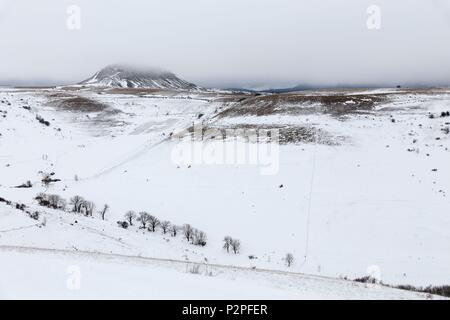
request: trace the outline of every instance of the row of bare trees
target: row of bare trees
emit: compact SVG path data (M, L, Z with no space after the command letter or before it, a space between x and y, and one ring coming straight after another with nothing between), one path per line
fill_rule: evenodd
M206 233L193 227L189 224L185 224L182 226L178 226L166 220L161 220L154 216L144 211L137 213L133 211L128 211L124 216L126 221L118 221L119 226L126 228L133 226L136 221L141 229L146 229L151 232L156 232L159 228L163 234L169 234L173 237L175 237L180 233L182 233L184 238L190 243L195 245L202 246L206 246L207 242L207 237Z
M206 233L193 227L189 223L182 226L178 226L166 220L161 220L145 211L137 213L133 211L128 211L125 215L125 221L117 221L119 226L126 229L131 226L137 223L141 229L146 229L151 232L156 232L159 228L164 235L169 234L173 237L177 237L178 233L182 234L184 239L191 244L204 247L207 243L207 237ZM80 196L75 196L71 198L69 203L71 212L85 215L86 216L93 216L95 205L92 201L89 201ZM58 210L67 210L67 201L58 195L40 193L35 199L38 201L39 205ZM237 255L241 248L241 241L228 236L223 239L224 243L223 247L228 253L232 252ZM109 209L109 207L106 203L103 208L99 212L100 217L104 220Z
M181 229L183 233L185 239L189 242L195 245L204 246L206 245L206 239L207 241L206 233L195 228L194 228L189 224L184 224Z
M50 194L40 193L35 198L38 202L39 205L50 208L64 211L68 209L67 201L59 195L54 194ZM80 196L74 196L69 200L70 212L86 215L84 216L93 216L95 208L94 202L87 200ZM106 203L103 208L99 212L100 217L105 220L109 207Z

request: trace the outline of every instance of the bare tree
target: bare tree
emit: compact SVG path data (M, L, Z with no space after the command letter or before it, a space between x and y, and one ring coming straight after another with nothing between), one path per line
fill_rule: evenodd
M188 242L192 239L192 236L194 231L190 224L184 224L182 229L184 237L185 237Z
M70 199L70 203L72 206L72 212L85 214L87 216L92 216L93 212L95 208L95 204L93 202L85 200L83 197L77 196L75 196ZM104 209L108 210L107 206L106 204ZM104 213L102 209L101 213ZM106 214L105 210L104 214Z
M231 247L231 244L233 240L232 237L228 236L225 236L223 242L224 240L224 243L223 248L227 250L227 252L228 254Z
M141 212L140 211L139 216L137 219L141 224L142 228L144 228L145 229L147 224L149 221L149 219L150 215L146 212Z
M176 237L177 235L177 234L179 227L175 225L172 225L170 228L170 230L172 237Z
M55 209L64 210L65 210L66 205L66 201L58 195L48 195L48 200L51 208Z
M162 221L160 224L160 226L163 232L163 234L166 234L168 232L171 225L172 224L168 221Z
M84 212L87 217L88 216L92 216L95 208L95 204L93 202L89 201L83 201L82 206L82 212L84 208Z
M108 211L109 207L108 203L107 205L106 203L103 208L100 212L100 213L102 220L105 220L106 212Z
M62 210L66 210L67 202L66 200L60 197L60 199L58 203L58 209Z
M206 246L207 241L207 237L205 232L199 230L195 230L194 235L194 239L193 243L196 245L201 246Z
M131 226L133 225L133 221L136 217L136 213L133 211L128 211L125 215L125 217L129 225Z
M192 243L190 244L194 244L195 240L195 237L196 233L200 232L195 228L192 228L192 233L191 233L189 241Z
M285 259L285 261L288 267L292 267L291 266L294 262L294 257L291 253L287 253Z
M72 206L72 212L79 213L80 213L82 203L85 201L82 197L78 196L75 196L70 199L70 203Z
M160 222L158 218L150 214L148 222L149 224L149 231L155 232L157 227L160 225Z
M241 245L240 241L236 239L233 239L231 242L231 247L233 251L235 254L239 253Z

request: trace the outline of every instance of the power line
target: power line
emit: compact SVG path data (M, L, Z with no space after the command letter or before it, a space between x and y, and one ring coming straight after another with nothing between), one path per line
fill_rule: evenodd
M308 203L308 208L306 224L305 248L304 251L305 252L304 256L304 260L301 265L302 268L305 264L306 264L309 252L309 248L310 226L311 209L312 203L312 196L314 184L316 166L316 162L317 144L314 145L313 157L312 170L310 183L310 187Z

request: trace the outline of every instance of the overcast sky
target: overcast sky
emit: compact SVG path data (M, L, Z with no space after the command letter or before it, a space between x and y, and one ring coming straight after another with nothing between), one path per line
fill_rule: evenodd
M201 85L226 87L243 86L280 87L298 84L329 85L351 84L355 85L430 84L450 84L450 0L258 0L70 0L0 0L0 83L40 81L65 82L77 82L88 77L103 66L114 63L129 63L169 70L190 81ZM378 5L381 11L380 29L369 29L366 22L372 16L367 13L369 5ZM80 9L80 29L70 30L67 21L73 28L73 17L66 12L70 5L78 5Z

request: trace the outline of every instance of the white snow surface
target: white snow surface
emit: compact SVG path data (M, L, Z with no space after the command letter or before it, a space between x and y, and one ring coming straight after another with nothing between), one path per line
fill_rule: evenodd
M163 298L368 299L424 299L424 295L381 287L359 284L341 279L365 276L368 270L379 269L383 283L424 286L449 284L450 276L450 166L449 135L444 133L450 118L439 118L440 112L450 109L450 93L396 93L391 102L378 106L373 112L350 115L343 119L324 114L217 117L217 113L231 106L220 97L190 93L141 95L116 93L100 94L90 90L65 91L61 89L1 89L0 97L0 197L24 204L42 214L37 222L21 211L0 202L0 298ZM201 121L218 126L241 125L284 125L310 126L346 139L339 145L289 144L279 146L279 171L273 175L262 175L258 166L241 164L227 165L196 164L177 165L171 158L177 143L169 136ZM208 246L199 247L188 244L181 238L144 231L136 226L123 230L116 225L127 210L145 211L179 225L188 223L208 233ZM107 202L111 208L104 220L39 207L33 198L40 192L58 194L67 199L75 195L94 201L99 209ZM60 108L51 102L55 94L85 98L105 104L107 109L88 112ZM67 267L73 265L81 267L82 283L80 291L66 289ZM228 254L222 249L222 240L227 234L242 240L242 249L240 255ZM46 188L41 186L41 172L55 172L55 177L62 180ZM296 262L290 269L282 258L289 252L293 253ZM51 126L45 126L36 120L36 113L49 121ZM33 188L13 188L28 180L33 183ZM200 274L191 274L192 263L201 265ZM36 266L30 273L29 265ZM437 116L429 119L430 112Z

